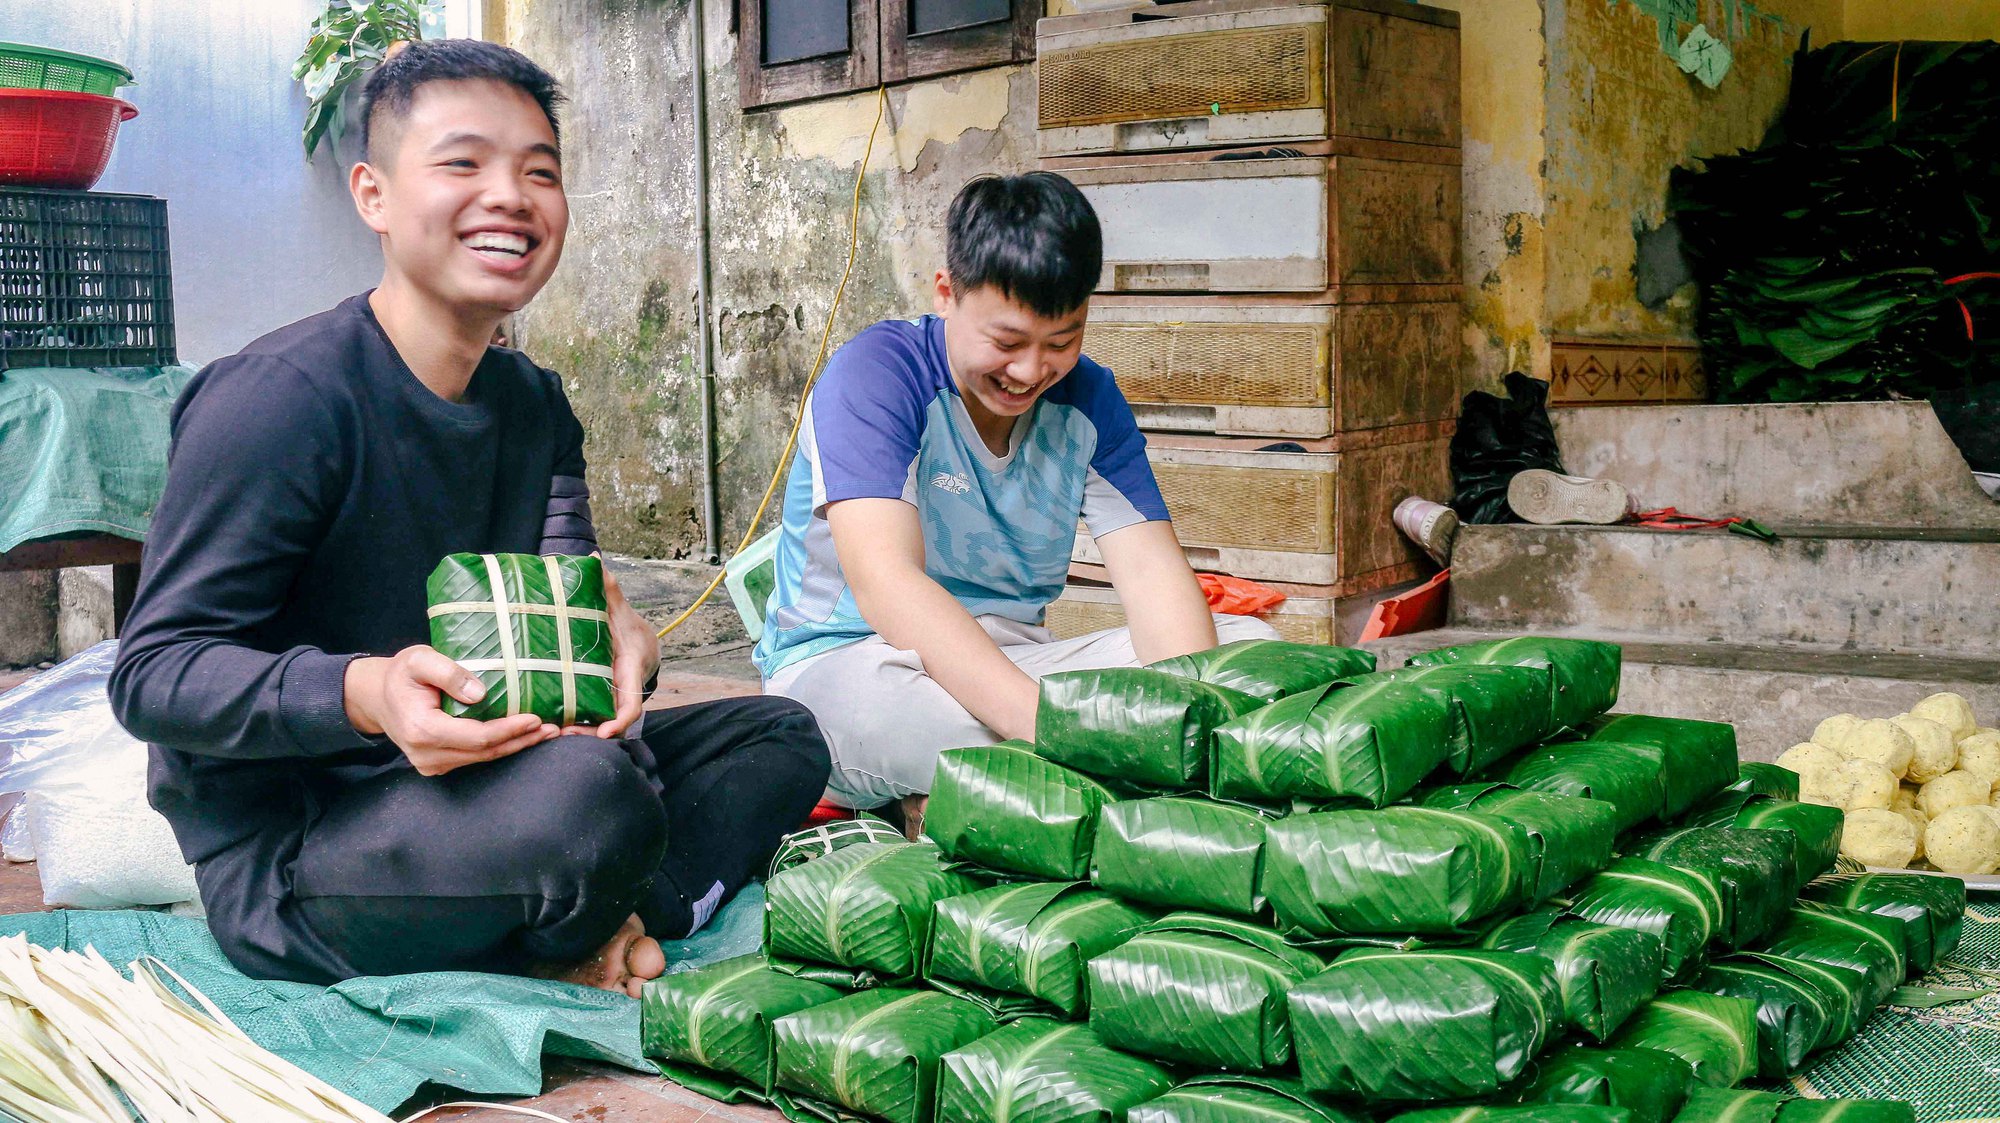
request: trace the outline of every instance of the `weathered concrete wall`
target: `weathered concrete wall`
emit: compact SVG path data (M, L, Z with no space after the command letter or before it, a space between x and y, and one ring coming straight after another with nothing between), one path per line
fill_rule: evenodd
M539 362L561 371L588 433L598 527L608 548L649 557L688 557L700 545L701 454L696 320L694 139L688 110L692 75L687 4L632 0L511 0L503 19L507 40L554 72L571 91L565 170L574 215L566 259L544 294L518 318L519 341ZM746 113L739 109L727 3L706 8L719 464L725 554L741 535L785 443L797 396L812 365L848 252L847 218L855 175L877 110L874 92ZM979 173L1028 170L1034 163L1032 68L1004 67L892 89L862 188L860 233L853 272L831 332L834 347L875 319L927 312L931 274L941 263L943 210L964 181Z
M1965 40L2000 39L2000 5L1988 0L1925 0L1921 4L1908 0L1845 0L1843 38L1863 41L1915 39L1920 40Z

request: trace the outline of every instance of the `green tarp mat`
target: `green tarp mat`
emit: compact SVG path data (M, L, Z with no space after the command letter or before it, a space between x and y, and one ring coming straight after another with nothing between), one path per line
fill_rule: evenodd
M1450 713L1437 695L1402 683L1375 682L1368 685L1330 684L1274 702L1216 730L1211 790L1217 797L1267 801L1293 799L1381 807L1401 797L1444 761L1450 749Z
M1529 854L1528 840L1521 828L1503 819L1478 812L1399 806L1371 811L1342 811L1290 816L1268 830L1263 890L1280 923L1316 936L1371 935L1458 935L1475 923L1521 902Z
M1445 765L1460 777L1471 775L1546 736L1550 704L1548 676L1533 668L1479 664L1403 668L1347 680L1361 686L1375 681L1399 682L1437 695L1449 713L1451 748Z
M467 704L447 696L441 700L445 713L480 721L530 712L563 727L607 721L616 713L611 677L612 646L601 559L594 557L456 553L441 560L427 580L430 644L479 678L487 690L481 702Z
M1844 812L1838 808L1756 795L1745 792L1723 792L1691 812L1680 825L1689 826L1720 826L1789 831L1795 837L1794 865L1800 885L1832 869L1836 863L1844 824ZM1796 889L1786 896L1796 896Z
M1640 1009L1610 1043L1613 1048L1652 1048L1672 1053L1689 1064L1697 1081L1710 1086L1730 1087L1757 1073L1757 1005L1747 1000L1682 989L1662 995Z
M946 1054L998 1029L989 1014L975 1003L939 992L880 987L792 1013L773 1022L777 1059L777 1084L810 1100L896 1123L931 1123L941 1059Z
M1676 1123L1844 1123L1915 1123L1916 1113L1910 1104L1894 1100L1828 1099L1809 1099L1749 1089L1698 1088L1677 1118Z
M1100 810L1117 797L1100 782L1037 756L1030 747L1016 742L952 749L940 753L924 818L924 832L947 858L1034 877L1066 881L1087 877Z
M1544 672L1549 678L1551 706L1548 730L1578 726L1611 708L1617 701L1621 671L1621 651L1616 645L1594 641L1548 637L1527 636L1459 645L1421 653L1411 657L1408 665L1415 667L1469 663L1529 667Z
M1724 904L1714 885L1688 872L1639 858L1622 858L1582 885L1568 903L1571 914L1598 923L1648 932L1662 943L1661 977L1664 983L1677 983L1693 977L1706 961L1707 947L1722 923Z
M765 950L771 956L870 972L878 982L892 983L912 980L918 976L936 901L982 888L983 882L942 866L937 849L932 845L862 843L782 872L766 883Z
M1723 944L1736 948L1751 945L1777 927L1790 903L1782 888L1798 884L1792 836L1788 832L1747 828L1702 827L1657 832L1628 842L1625 852L1694 873L1716 884L1724 902L1724 918L1717 935Z
M1659 937L1649 932L1571 918L1552 908L1524 914L1501 923L1483 937L1480 945L1488 949L1539 954L1554 964L1564 1020L1570 1027L1600 1042L1607 1040L1630 1015L1658 992L1663 950Z
M1617 831L1617 810L1604 802L1546 792L1521 790L1494 783L1453 785L1418 793L1417 802L1422 806L1474 810L1512 822L1526 833L1531 858L1524 872L1524 894L1532 904L1544 901L1611 862Z
M1810 1053L1844 1039L1843 1029L1852 1025L1850 993L1830 990L1815 974L1788 969L1787 961L1771 957L1735 956L1713 962L1692 984L1695 990L1747 999L1757 1004L1759 1074L1778 1080L1798 1070Z
M1590 742L1608 742L1651 747L1661 752L1665 785L1663 816L1675 818L1701 801L1739 780L1738 750L1734 727L1725 723L1630 714L1606 714L1587 722L1577 730Z
M839 990L772 969L762 955L749 955L647 982L641 1000L642 1047L647 1058L695 1068L729 1081L740 1081L762 1096L771 1092L776 1070L771 1023L781 1016L842 997ZM693 1074L676 1074L683 1083L694 1084L698 1078Z
M1800 778L1797 773L1772 763L1764 762L1738 762L1739 777L1724 790L1773 797L1778 799L1796 801L1800 794Z
M935 985L953 983L1039 999L1067 1017L1081 1017L1087 1007L1087 962L1123 942L1154 917L1150 913L1080 883L1031 883L998 886L938 901L924 975Z
M1895 919L1902 924L1907 965L1912 973L1926 972L1955 949L1962 934L1967 900L1965 883L1959 879L1918 874L1857 873L1827 875L1807 885L1800 896L1805 900L1855 909Z
M1520 1076L1559 1025L1559 1003L1552 963L1537 955L1490 951L1356 948L1341 955L1328 970L1293 987L1290 998L1294 1042L1303 1081L1314 1091L1378 1102L1449 1100L1489 1096Z
M1247 923L1189 913L1175 913L1161 919L1130 940L1090 961L1090 1024L1105 1043L1124 1050L1236 1072L1256 1072L1287 1065L1293 1052L1285 995L1293 985L1324 968L1319 956L1287 944L1272 931Z
M97 532L143 541L165 482L172 404L196 372L185 366L89 369L17 368L0 373L0 481L0 554L31 540Z
M1536 1062L1516 1097L1522 1104L1587 1105L1624 1108L1632 1112L1633 1123L1667 1123L1682 1106L1695 1082L1691 1067L1676 1055L1652 1049L1610 1049L1570 1046L1549 1053Z
M1195 798L1163 797L1114 803L1103 810L1091 864L1091 879L1097 886L1125 898L1171 907L1242 916L1256 916L1265 906L1260 884L1266 833L1271 817L1244 807Z
M1890 993L1904 980L1907 968L1901 923L1894 918L1838 906L1804 902L1789 911L1781 926L1760 948L1767 953L1843 967L1861 972L1869 979L1871 1008L1888 1000Z
M1344 647L1300 644L1277 640L1244 640L1150 664L1150 668L1245 693L1264 701L1271 701L1353 675L1374 671L1377 661L1373 653Z
M1125 784L1172 791L1200 789L1206 779L1213 729L1264 704L1257 697L1176 675L1142 668L1109 668L1054 673L1041 679L1037 716L1037 753L1050 760Z
M1166 1094L1131 1110L1126 1123L1367 1123L1362 1116L1313 1097L1297 1079L1245 1075L1215 1075L1188 1080Z
M1173 1077L1162 1065L1106 1047L1084 1024L1064 1024L1029 1018L947 1053L942 1059L937 1102L938 1118L956 1123L1125 1123L1128 1110L1171 1089Z
M1612 806L1617 812L1616 826L1620 834L1656 817L1664 805L1664 788L1660 761L1613 744L1568 743L1534 749L1513 761L1503 777L1508 784L1525 789L1598 800Z

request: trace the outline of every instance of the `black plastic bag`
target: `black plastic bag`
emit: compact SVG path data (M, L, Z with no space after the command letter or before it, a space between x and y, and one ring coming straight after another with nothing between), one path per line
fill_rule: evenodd
M1519 372L1505 375L1506 399L1481 390L1466 393L1449 455L1454 488L1451 506L1463 522L1488 524L1523 521L1510 509L1506 496L1508 484L1516 473L1531 469L1563 471L1553 426L1546 407L1548 384Z

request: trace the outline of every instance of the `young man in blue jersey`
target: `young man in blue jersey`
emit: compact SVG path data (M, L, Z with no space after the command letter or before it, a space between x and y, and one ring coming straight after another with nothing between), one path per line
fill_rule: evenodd
M1101 269L1101 234L1095 214L1075 185L1051 173L975 179L949 209L946 266L935 275L935 316L874 324L834 354L808 400L786 493L774 591L755 658L769 692L804 702L817 716L833 755L829 797L855 809L898 804L915 836L938 754L948 748L1035 736L1037 677L1055 671L1140 664L1274 632L1253 618L1213 617L1180 548L1129 407L1106 370L1080 352L1090 297ZM1055 642L1041 621L1063 586L1079 518L1095 538L1131 626Z

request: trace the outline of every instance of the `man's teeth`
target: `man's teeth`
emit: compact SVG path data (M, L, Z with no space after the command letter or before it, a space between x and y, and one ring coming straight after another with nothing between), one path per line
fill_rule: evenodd
M528 239L522 235L497 232L477 232L462 239L467 247L474 250L490 250L504 252L518 256L526 253L529 247Z

